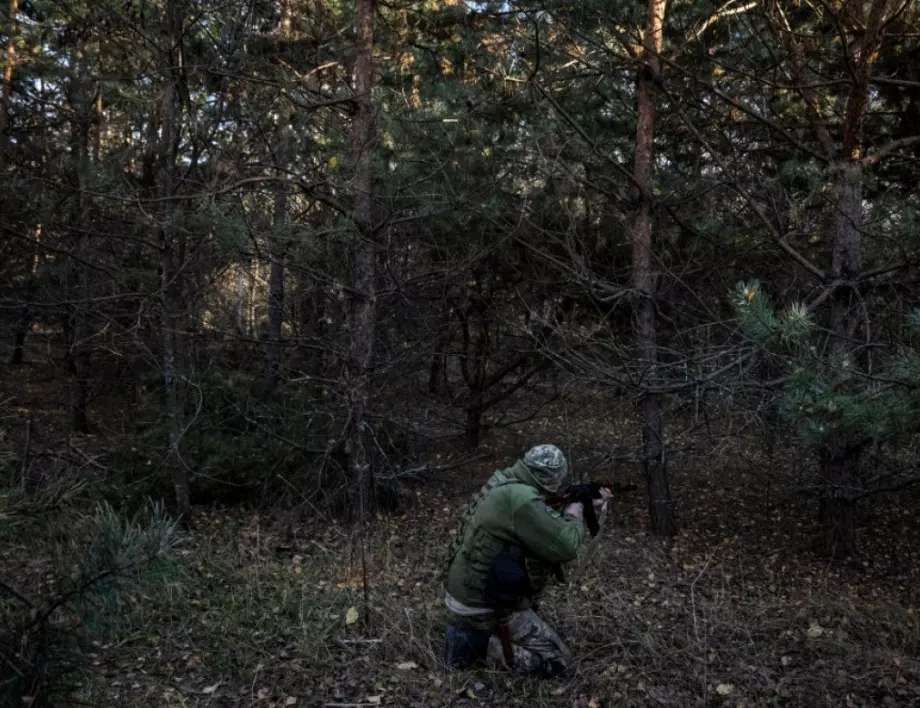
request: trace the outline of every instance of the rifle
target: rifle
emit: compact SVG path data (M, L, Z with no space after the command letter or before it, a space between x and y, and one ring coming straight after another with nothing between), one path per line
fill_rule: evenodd
M504 659L509 670L513 670L514 666L514 655L509 624L509 611L503 608L497 609L497 629Z
M624 493L634 491L639 487L635 484L624 484L602 480L595 482L579 483L573 484L564 492L552 494L545 497L545 503L550 507L562 509L573 503L581 503L584 507L584 515L586 524L592 536L596 536L599 531L599 524L594 506L593 501L601 498L601 489L605 488L614 493Z

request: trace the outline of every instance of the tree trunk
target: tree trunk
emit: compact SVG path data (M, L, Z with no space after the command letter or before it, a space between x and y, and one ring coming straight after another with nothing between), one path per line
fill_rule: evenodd
M428 392L433 395L439 393L445 355L436 347L431 356L428 373Z
M237 332L240 337L245 337L246 333L246 321L245 314L246 310L245 289L245 270L242 264L238 263L236 267L236 324Z
M285 292L284 287L284 264L287 218L287 194L284 187L279 187L275 194L273 219L274 228L269 276L268 317L268 329L265 353L265 386L268 394L278 385L282 352L282 330Z
M178 307L181 300L180 272L181 264L175 257L174 210L173 200L178 183L178 166L177 153L182 131L182 104L180 99L184 67L182 43L184 18L178 0L167 0L165 8L166 38L169 47L166 70L169 77L163 89L161 111L163 124L160 151L162 166L159 189L163 212L162 222L158 229L161 273L160 292L162 339L162 364L168 426L167 464L172 475L178 513L186 520L191 516L190 482L187 468L182 458L180 446L183 427L183 418L178 389L178 338L177 327Z
M13 334L13 348L9 363L14 366L22 365L24 358L24 347L25 339L28 327L28 324L17 323L14 327Z
M868 109L870 90L869 81L890 0L873 0L866 21L865 30L857 41L849 48L852 82L847 98L842 135L841 161L837 165L835 223L830 276L839 283L831 299L830 312L830 329L833 333L831 348L837 359L850 358L850 366L855 367L854 337L859 323L857 306L858 294L856 282L861 272L861 250L863 215L863 172L860 164L863 122ZM859 477L859 446L836 443L822 453L820 463L824 484L821 506L826 541L825 550L835 556L856 554L857 549L853 497Z
M289 126L290 110L284 107L279 114L273 149L275 167L281 182L275 191L273 210L273 230L271 243L268 291L268 328L265 351L265 394L270 394L279 384L282 355L282 329L284 314L285 288L285 269L284 260L290 237L287 218L288 196L285 172L288 161L290 134ZM293 9L291 0L279 0L282 19L280 27L281 38L286 42L292 38Z
M373 181L372 162L375 134L375 118L372 91L374 83L373 46L373 30L375 0L356 0L357 45L354 72L354 86L357 109L351 128L351 146L354 165L354 191L353 212L354 224L353 279L354 293L350 310L350 325L351 343L345 380L350 410L346 441L350 482L347 499L350 514L354 517L369 515L373 507L373 476L365 448L364 429L370 393L370 376L374 350L376 322L376 248L373 221Z
M860 448L840 447L825 453L820 460L821 471L825 490L821 499L819 513L823 529L823 549L830 558L844 558L853 556L857 554L855 513L856 509L855 496L859 488L858 472L860 455Z
M64 318L63 329L65 348L64 362L68 380L68 399L70 410L71 431L75 433L88 433L90 428L87 412L87 397L85 383L81 376L78 358L76 354L78 334L76 308L71 306Z
M854 493L858 483L860 448L836 442L821 454L820 464L823 486L820 507L820 515L824 536L823 551L836 558L854 555L857 551ZM855 160L842 166L837 188L837 216L832 255L832 278L851 283L858 277L861 265L860 259L862 212L862 173ZM853 341L858 323L855 286L838 286L831 299L830 310L830 328L833 333L832 349L836 357L854 357ZM855 367L858 362L852 361L850 365Z
M428 371L428 392L434 395L447 388L447 350L453 336L450 319L451 315L447 306L442 316L443 330L436 335Z
M172 292L174 287L172 283L175 273L168 229L162 227L160 240L161 260L161 319L163 350L162 364L168 426L168 441L167 462L172 474L177 508L182 517L187 519L190 515L190 483L187 470L182 460L180 446L182 434L182 413L179 400L177 381L177 339L175 311L176 304Z
M72 332L68 365L68 372L70 377L71 393L70 401L71 409L71 423L72 431L76 433L89 433L91 429L88 412L88 384L89 356L86 346L86 341L88 332L85 321L85 315L78 306L71 308Z
M84 54L84 46L81 42L77 45L75 75L69 88L69 102L72 109L71 128L71 155L73 175L73 195L71 215L73 250L76 254L91 253L92 248L89 198L86 181L89 164L90 87L88 62ZM88 391L91 356L89 349L91 337L88 315L91 299L91 279L86 269L72 262L67 265L68 290L75 303L68 305L68 316L71 326L67 366L70 384L71 425L74 433L90 433L88 410Z
M482 409L477 405L473 405L466 408L466 420L464 430L464 441L467 448L473 450L478 447L480 440L482 428Z
M653 95L654 83L660 73L660 56L666 0L649 0L647 25L643 43L643 62L638 72L637 87L637 127L634 162L634 192L638 207L632 228L634 285L637 292L636 321L637 344L642 368L643 386L654 386L657 367L657 329L655 304L656 276L653 272L652 213L651 201L655 110ZM645 392L641 405L643 428L643 455L648 494L651 530L656 534L673 535L677 530L667 476L663 443L663 420L660 394Z
M9 0L7 60L4 68L3 83L0 87L0 175L4 171L7 165L9 147L11 140L11 99L13 74L16 57L15 44L18 31L17 17L19 0Z

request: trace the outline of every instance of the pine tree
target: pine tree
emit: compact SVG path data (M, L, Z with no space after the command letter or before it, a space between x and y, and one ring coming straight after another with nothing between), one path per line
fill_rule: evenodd
M777 357L786 374L786 381L775 402L783 418L794 426L800 441L812 454L821 474L819 497L821 505L820 517L824 530L823 549L832 556L844 556L856 553L856 505L859 500L897 484L909 481L911 477L873 479L858 468L851 469L844 480L824 473L829 459L843 451L856 463L868 450L877 450L885 444L899 441L920 430L920 350L902 346L878 364L874 372L867 371L858 358L851 354L826 345L826 336L806 307L795 302L780 313L758 281L737 285L732 301L737 318L746 335L768 355ZM920 334L920 309L908 316L908 326Z

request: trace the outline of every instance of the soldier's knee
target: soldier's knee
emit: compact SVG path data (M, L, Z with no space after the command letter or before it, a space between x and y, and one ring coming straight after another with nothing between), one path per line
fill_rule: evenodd
M463 670L468 668L477 661L485 658L490 635L486 632L448 625L445 636L444 657L444 663L449 669Z
M510 670L516 673L536 675L545 678L553 678L565 672L570 666L572 662L571 655L568 651L550 654L545 654L518 644L512 644L513 666L508 667L501 644L497 636L493 635L489 641L487 656L487 667L496 670Z

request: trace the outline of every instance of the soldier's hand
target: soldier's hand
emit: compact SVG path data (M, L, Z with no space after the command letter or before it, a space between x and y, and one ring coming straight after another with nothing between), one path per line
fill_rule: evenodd
M601 498L593 500L594 507L599 510L611 499L613 495L611 490L605 487L601 487L599 491Z
M580 519L582 519L584 514L584 509L582 503L573 503L564 508L564 514Z

